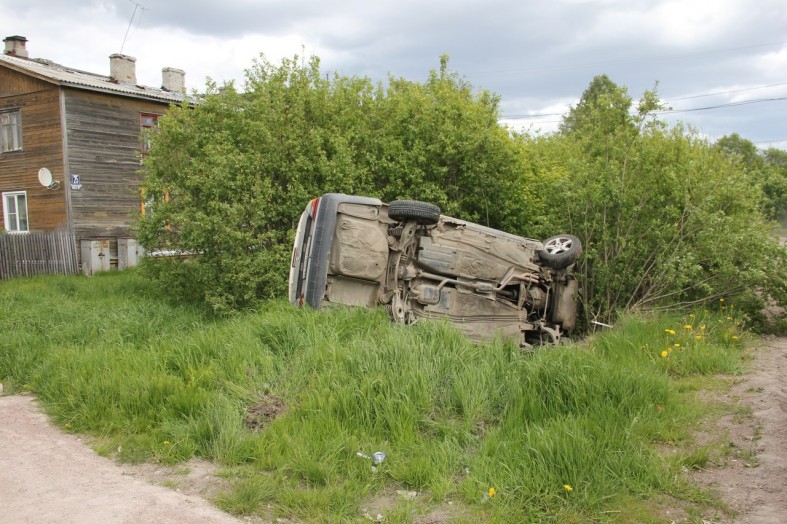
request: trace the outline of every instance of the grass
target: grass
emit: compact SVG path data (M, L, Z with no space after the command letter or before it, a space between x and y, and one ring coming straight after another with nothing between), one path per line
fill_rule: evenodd
M684 317L624 318L614 330L591 338L587 344L547 349L525 354L511 343L472 344L445 323L424 323L409 327L391 325L382 312L346 308L318 313L271 301L258 311L218 320L195 308L171 305L154 287L130 271L91 277L46 277L0 282L0 378L8 390L32 390L64 430L93 435L99 451L125 461L153 460L173 465L197 455L225 465L235 486L215 501L233 514L293 517L311 522L363 521L361 510L399 490L418 491L417 500L393 498L382 511L390 522L409 522L417 515L447 511L453 521L525 522L641 521L654 494L694 500L697 491L674 480L681 467L700 467L707 461L708 449L666 460L653 444L686 440L702 411L690 399L715 373L737 374L744 358L741 327L731 305L721 304L713 311L698 310ZM355 453L370 455L380 450L388 457L376 466Z

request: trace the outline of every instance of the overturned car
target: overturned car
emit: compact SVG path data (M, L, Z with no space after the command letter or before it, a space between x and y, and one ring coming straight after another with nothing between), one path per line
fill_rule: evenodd
M577 282L570 272L581 252L581 244L575 236L562 235L540 242L442 215L438 206L421 201L401 200L386 204L375 198L330 193L312 200L301 216L294 241L289 278L289 301L317 309L334 304L368 307L385 306L394 321L407 324L422 319L447 319L469 338L480 341L501 337L516 339L521 346L559 342L562 333L575 327Z

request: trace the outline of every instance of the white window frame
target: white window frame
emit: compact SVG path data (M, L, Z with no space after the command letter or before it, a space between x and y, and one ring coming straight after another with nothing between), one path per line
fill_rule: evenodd
M0 110L0 154L23 150L22 137L21 110L17 108L9 110Z
M2 201L4 221L4 228L7 233L14 234L24 234L29 233L28 203L26 191L17 191L13 192L2 192ZM20 201L24 202L23 217L20 211ZM12 208L11 203L13 203L13 210Z

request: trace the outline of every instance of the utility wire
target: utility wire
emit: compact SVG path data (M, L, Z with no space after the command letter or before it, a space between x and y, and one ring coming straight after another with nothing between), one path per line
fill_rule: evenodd
M774 98L767 98L747 100L696 108L682 109L667 109L655 112L661 114L687 112L716 109L764 102L779 101L787 99L787 97L776 97ZM682 100L736 93L760 89L787 85L787 83L779 83L723 92L712 93L665 99L664 102L668 102ZM566 113L535 113L524 115L505 115L501 118L508 119L525 119L545 117L561 116Z
M774 87L778 87L787 85L787 83L779 83L775 84L772 84L728 91L712 93L694 95L690 96L678 97L672 97L664 99L667 101L672 101L683 100L706 97L730 94Z
M747 105L758 103L787 100L787 97L777 97L775 98L767 98L747 100L703 107L683 109L674 109L655 111L656 114L664 114L688 112L701 111L706 110L717 109Z

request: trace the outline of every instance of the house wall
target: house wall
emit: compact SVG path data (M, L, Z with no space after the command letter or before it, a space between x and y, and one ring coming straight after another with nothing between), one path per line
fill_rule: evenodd
M67 182L74 175L78 175L81 188L77 190L69 184L73 228L78 242L82 239L112 239L114 249L118 238L133 237L133 230L140 207L139 185L141 178L138 172L140 168L140 113L163 114L167 108L166 104L88 91L64 88L67 134Z
M68 230L68 226L61 127L59 90L57 86L0 66L0 110L17 108L21 109L22 137L22 151L0 153L0 192L15 191L27 191L29 228L31 232L42 232ZM38 181L38 170L43 167L49 168L55 181L61 181L58 189L45 189Z

